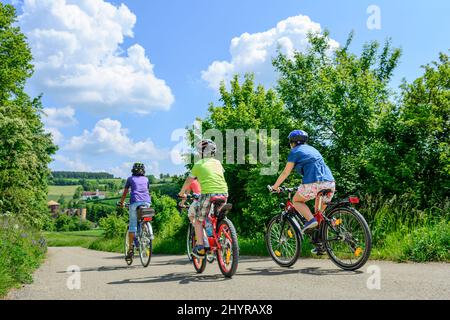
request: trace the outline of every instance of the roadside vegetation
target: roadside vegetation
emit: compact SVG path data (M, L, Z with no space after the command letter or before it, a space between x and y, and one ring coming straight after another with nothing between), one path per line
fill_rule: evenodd
M222 83L218 103L212 103L203 119L203 129L216 128L225 134L225 129L280 129L280 171L285 163L289 150L285 138L292 129L302 128L310 134L310 143L323 154L337 181L338 197L348 194L358 195L362 200L358 208L368 221L374 236L373 258L400 261L450 261L450 59L447 53L437 54L436 60L422 67L422 75L410 83L404 82L397 91L390 86L390 81L400 60L401 51L387 42L382 45L375 41L367 43L355 54L350 51L353 35L349 36L347 43L331 55L328 45L328 33L309 35L310 49L289 57L280 52L273 60L273 66L278 75L278 81L272 89L256 84L252 75L237 76L228 84ZM24 89L34 70L32 54L24 35L16 25L16 13L13 6L0 3L0 294L2 298L9 288L32 281L31 274L44 258L47 245L42 233L51 245L77 245L98 250L121 252L127 220L127 211L118 211L115 205L125 182L106 173L49 172L48 165L57 150L50 134L45 132L42 120L43 108L40 97L29 97ZM267 193L266 186L274 183L276 176L261 175L262 163L224 164L233 209L230 216L238 231L242 254L265 255L264 235L266 222L278 211L278 198ZM178 214L175 198L184 177L163 175L159 177L149 176L154 207L157 213L153 223L156 234L154 253L182 253L185 249L187 218ZM47 206L47 200L61 201L61 209L86 208L88 222L64 214L52 219ZM82 191L97 191L106 192L106 199L81 200ZM300 183L299 177L292 177L285 184L294 186ZM304 243L303 255L308 256L311 245Z

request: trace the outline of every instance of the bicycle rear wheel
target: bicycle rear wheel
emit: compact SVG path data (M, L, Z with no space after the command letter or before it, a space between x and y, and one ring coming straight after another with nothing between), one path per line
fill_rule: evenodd
M190 241L191 255L191 259L189 259L193 262L194 268L195 269L197 273L203 273L206 267L206 255L205 258L200 259L192 255L192 249L196 244L196 237L194 228L191 224Z
M367 223L362 215L358 211L353 208L347 207L341 207L331 211L327 216L331 223L323 222L322 231L322 239L327 253L333 262L342 269L352 271L361 268L367 261L370 255L372 246L372 238L370 230Z
M218 230L217 235L221 248L217 250L217 256L220 270L225 277L230 278L234 275L237 269L238 265L239 253L239 249L236 229L233 224L229 219L225 218L226 219L221 220L218 226Z
M142 224L141 231L139 237L139 253L141 262L144 267L148 266L151 260L152 252L151 226L149 222L145 222L147 223Z
M289 267L296 263L301 253L301 239L296 231L296 230L289 220L285 218L281 213L270 220L267 228L267 232L265 238L268 251L273 260L279 265L283 267Z

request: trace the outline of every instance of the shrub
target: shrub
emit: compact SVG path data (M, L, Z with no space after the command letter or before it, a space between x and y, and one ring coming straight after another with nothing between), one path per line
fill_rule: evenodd
M429 227L423 227L415 230L406 238L406 242L403 248L403 253L402 258L419 262L432 261L450 261L450 222L443 220L441 222Z
M104 237L107 239L121 238L124 234L124 230L126 230L127 224L127 223L123 216L118 216L118 215L114 213L115 214L111 214L106 217L101 218L99 222L100 228L104 230Z
M0 218L0 297L4 296L9 288L24 283L30 283L32 280L32 272L38 267L44 256L46 251L46 243L43 237L38 232L34 230L19 224L16 219L4 216Z

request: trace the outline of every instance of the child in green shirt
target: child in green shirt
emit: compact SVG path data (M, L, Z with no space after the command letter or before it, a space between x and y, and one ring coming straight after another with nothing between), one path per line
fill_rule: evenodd
M203 222L209 212L211 205L211 198L215 196L221 196L228 197L228 187L224 177L224 170L221 163L216 159L213 158L216 151L216 144L209 139L203 140L197 145L197 149L202 158L202 159L195 163L179 194L182 199L186 197L185 193L187 188L196 177L201 185L201 195L197 205L193 223L196 235L197 243L193 250L192 254L198 258L203 258L206 254L204 246L203 233Z

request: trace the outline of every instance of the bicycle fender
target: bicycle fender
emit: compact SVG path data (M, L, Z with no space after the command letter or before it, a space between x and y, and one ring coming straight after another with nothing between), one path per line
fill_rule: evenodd
M295 231L300 235L300 239L303 241L304 240L303 233L301 231L302 229L297 220L293 217L287 214L283 216L288 219L291 224L293 225L296 230Z

